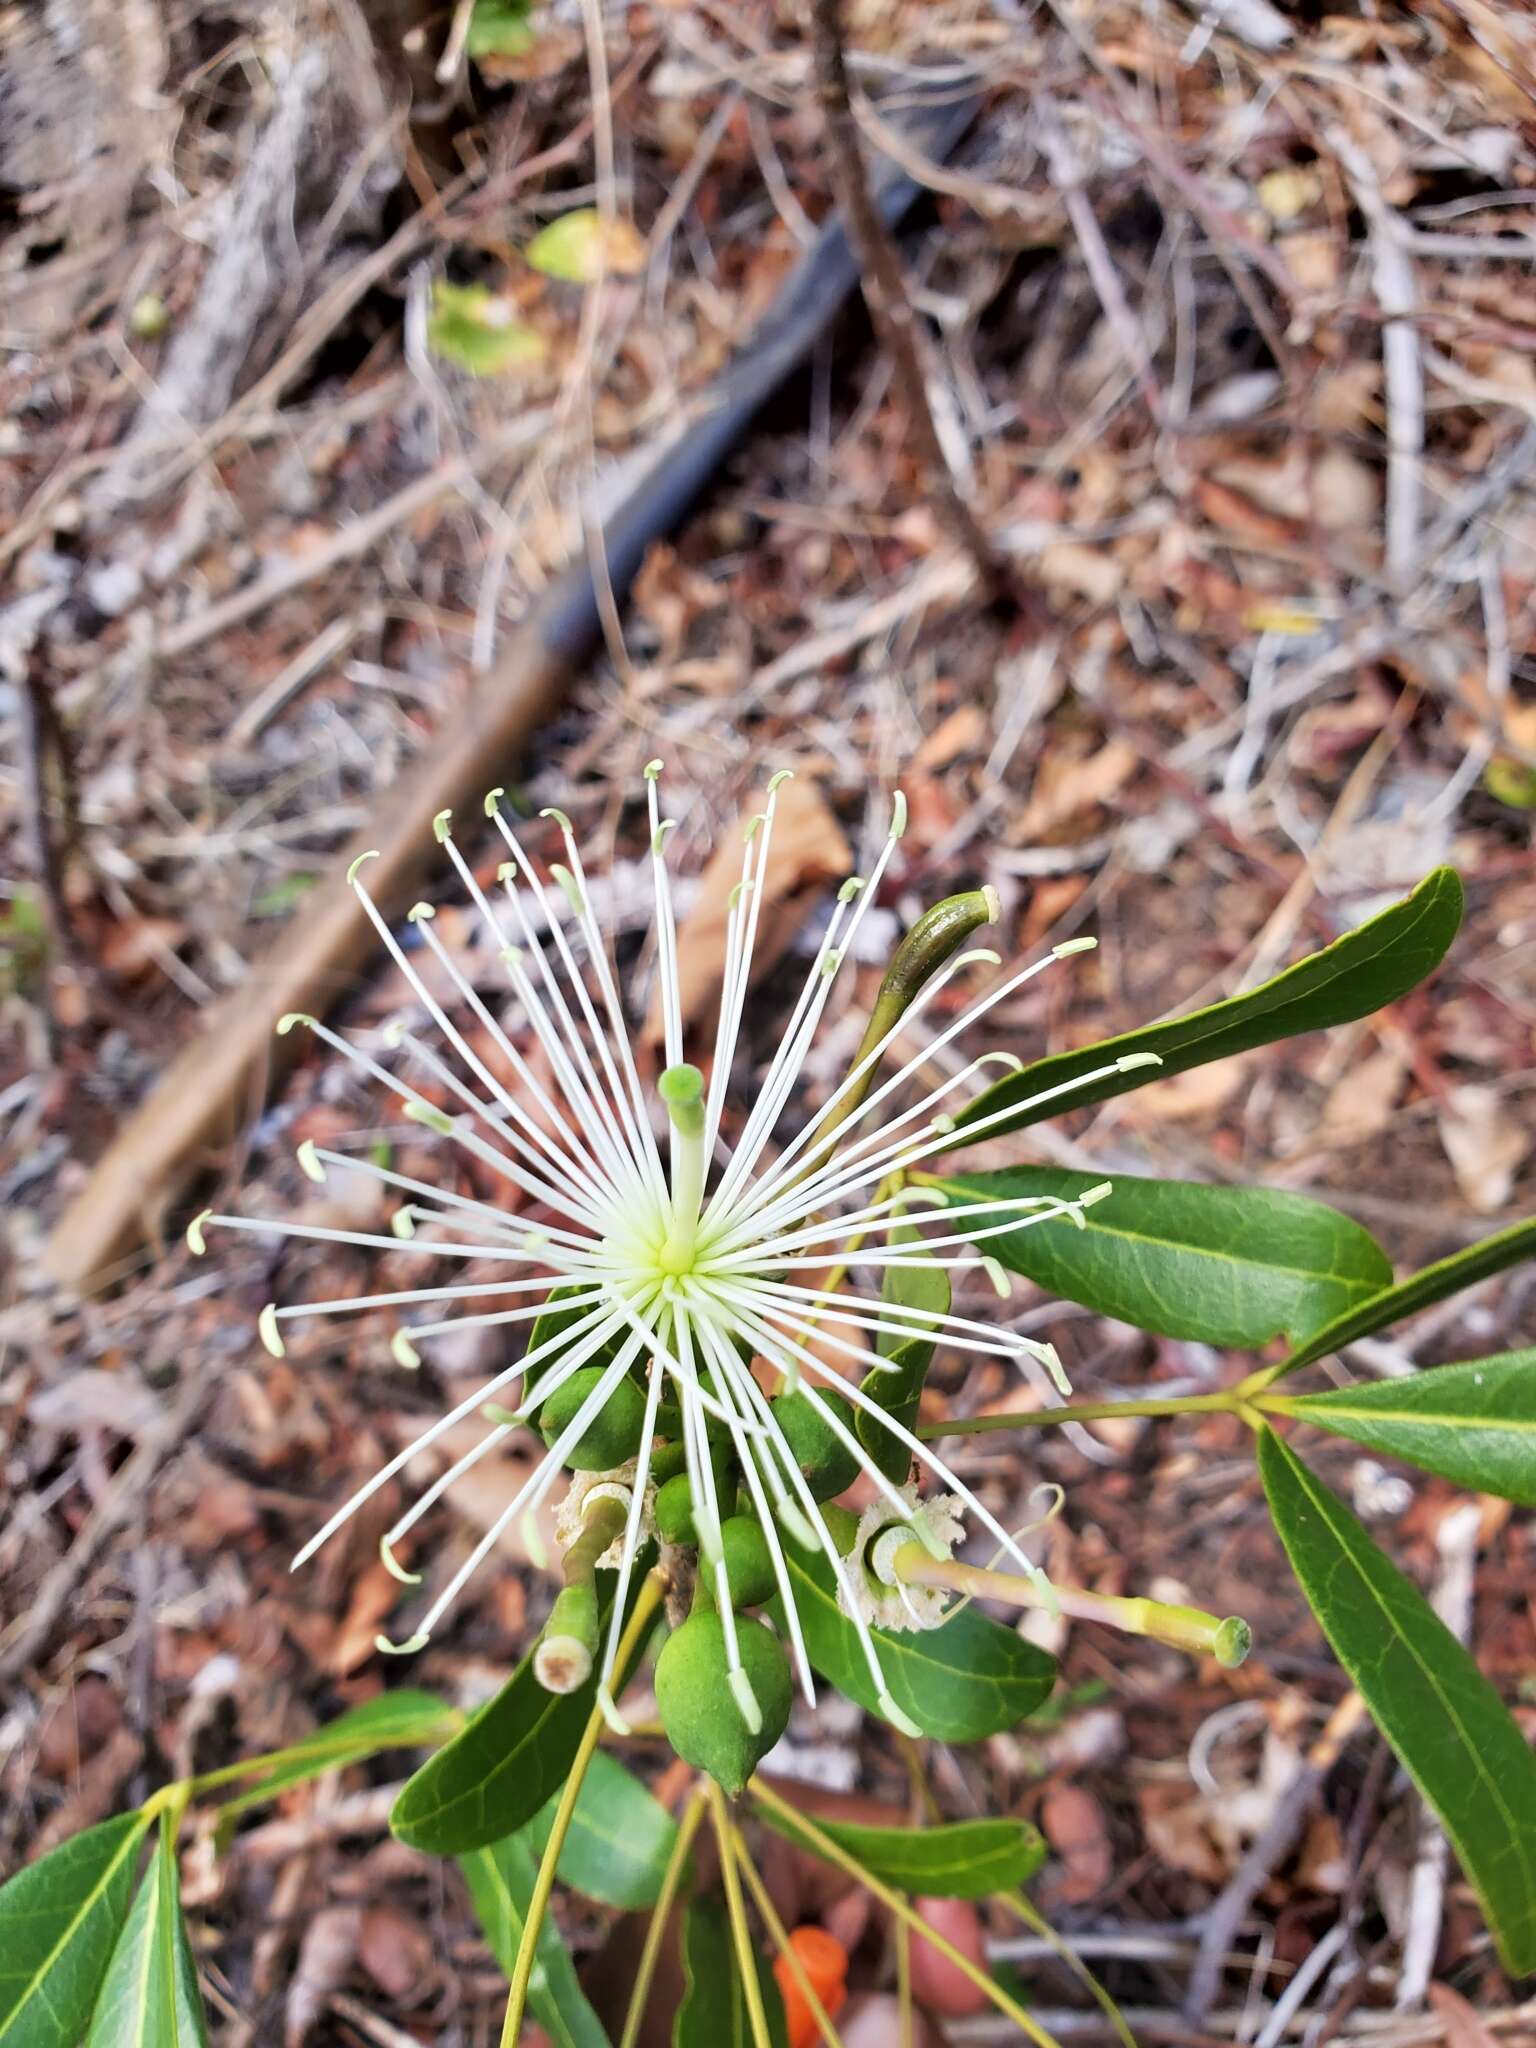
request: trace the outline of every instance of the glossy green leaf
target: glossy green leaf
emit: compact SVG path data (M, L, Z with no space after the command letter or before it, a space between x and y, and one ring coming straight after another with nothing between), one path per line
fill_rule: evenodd
M883 1363L867 1373L860 1388L907 1430L915 1429L922 1389L936 1349L937 1338L921 1334L901 1338L881 1332L876 1336L876 1350ZM948 1270L936 1259L925 1259L919 1265L885 1267L881 1300L896 1307L946 1315L952 1303ZM889 1479L905 1480L910 1462L910 1451L866 1409L856 1411L855 1434ZM891 1241L909 1247L922 1245L922 1233L909 1226L891 1232Z
M960 1114L953 1147L1024 1127L1068 1108L1104 1100L1156 1080L1287 1037L1364 1017L1402 996L1427 977L1447 951L1461 920L1464 892L1451 868L1436 869L1405 899L1259 987L1179 1018L1153 1024L1095 1045L1045 1057L985 1091ZM1064 1086L1124 1055L1143 1052L1156 1053L1163 1064L1115 1074L1078 1088Z
M931 1738L969 1743L1012 1728L1041 1705L1053 1689L1056 1662L1044 1652L970 1606L933 1631L897 1632L877 1628L872 1632L891 1697ZM855 1631L837 1603L831 1566L822 1554L806 1552L781 1532L781 1540L811 1665L843 1693L871 1712L877 1711L875 1690Z
M1272 1371L1274 1378L1287 1374L1536 1255L1536 1218L1509 1227L1415 1273L1402 1282L1386 1288L1325 1325Z
M559 1696L544 1689L535 1678L530 1652L504 1688L408 1781L391 1813L391 1828L407 1844L440 1855L457 1854L495 1842L521 1829L562 1786L596 1699L596 1671L577 1691ZM598 1574L600 1627L605 1629L616 1577L607 1572ZM630 1585L631 1604L644 1580L650 1559L642 1552Z
M677 1834L672 1817L630 1771L609 1752L599 1749L591 1758L556 1869L560 1880L588 1897L616 1908L636 1909L654 1904ZM541 1855L548 1839L559 1794L532 1819L523 1834L536 1855Z
M86 2048L206 2048L207 2034L196 1968L181 1911L179 1878L174 1837L162 1826L156 1851L113 1952L92 2020Z
M538 35L533 25L531 0L474 0L466 41L467 54L474 59L523 56L534 45Z
M7 2048L79 2048L128 1907L146 1820L137 1811L100 1824L74 1836L0 1887L0 2041Z
M1517 1976L1536 1969L1536 1757L1497 1693L1416 1588L1378 1549L1357 1519L1271 1428L1259 1436L1259 1464L1272 1515L1296 1575L1335 1652L1406 1768L1438 1816L1480 1898L1506 1964Z
M423 1746L440 1741L461 1723L462 1715L425 1690L402 1688L381 1694L353 1708L317 1730L309 1738L278 1753L276 1761L249 1790L226 1802L220 1809L221 1827L249 1808L269 1801L282 1791L339 1765L361 1761L387 1749Z
M538 333L516 319L512 303L479 284L457 285L440 280L433 286L433 309L427 324L427 342L433 353L479 377L495 375L539 362L548 350Z
M1113 1192L1087 1212L1086 1228L1064 1218L1031 1224L987 1240L985 1250L1056 1297L1065 1297L1149 1332L1237 1348L1258 1348L1280 1334L1296 1341L1391 1283L1391 1265L1372 1235L1354 1220L1319 1202L1286 1192L1114 1175ZM1102 1182L1105 1176L1030 1165L991 1173L947 1176L940 1185L952 1202L977 1206L955 1226L962 1229L1006 1219L988 1214L987 1202L1037 1196L1069 1201Z
M674 2023L673 2048L755 2048L746 1997L726 1909L719 1897L705 1896L691 1901L685 1913L681 1946L686 1986ZM770 2041L774 2048L787 2048L787 2031L782 1999L774 1976L761 1957L755 1957Z
M815 1824L871 1876L892 1887L925 1896L976 1898L1022 1886L1042 1865L1047 1850L1039 1831L1027 1822L1003 1819L967 1821L918 1828L861 1826L816 1817ZM759 1815L767 1824L814 1855L815 1847L787 1814L763 1806Z
M1526 1506L1536 1506L1536 1348L1440 1367L1415 1375L1298 1397L1275 1396L1264 1404L1379 1452L1438 1474L1470 1490L1494 1494Z
M537 1875L537 1859L524 1836L513 1836L475 1850L457 1859L468 1885L474 1911L498 1965L511 1978ZM580 1986L573 1963L551 1914L546 1913L537 1939L535 1964L529 1991L529 2008L556 2048L608 2048L607 2035Z

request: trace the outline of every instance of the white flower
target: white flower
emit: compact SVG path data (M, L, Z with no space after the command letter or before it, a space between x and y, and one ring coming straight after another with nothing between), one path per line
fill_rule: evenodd
M900 1489L907 1512L894 1520L889 1503L882 1499L871 1505L860 1518L850 1556L860 1568L850 1574L855 1603L862 1618L873 1625L900 1631L926 1630L941 1626L953 1604L953 1597L946 1589L906 1584L893 1568L896 1551L916 1540L935 1558L948 1558L965 1533L960 1505L944 1494L920 1502L915 1485Z
M401 1026L385 1036L452 1110L314 1018L293 1018L403 1101L405 1114L488 1167L517 1197L507 1210L305 1142L299 1162L317 1180L332 1166L371 1173L401 1196L392 1236L206 1213L188 1231L197 1251L208 1224L420 1255L424 1266L472 1261L468 1282L263 1310L261 1338L278 1355L286 1321L387 1306L440 1311L397 1330L393 1353L406 1366L445 1331L535 1323L556 1287L571 1320L394 1455L302 1548L297 1568L423 1449L478 1412L492 1423L485 1436L423 1492L383 1539L382 1555L401 1578L393 1548L456 1480L529 1418L486 1404L511 1382L536 1374L538 1407L589 1364L600 1367L590 1393L428 1608L406 1649L418 1649L509 1524L539 1508L569 1455L627 1377L645 1393L598 1698L618 1724L608 1689L629 1584L648 1515L650 1460L664 1400L691 1478L702 1568L714 1574L735 1698L752 1721L720 1546L721 1505L705 1447L708 1421L724 1428L769 1548L793 1658L808 1699L813 1683L779 1531L828 1558L885 1715L910 1728L888 1695L862 1597L744 1353L778 1371L781 1391L798 1387L875 1484L886 1515L948 1555L911 1491L892 1484L818 1390L830 1385L892 1435L986 1529L1020 1570L1036 1572L1017 1544L932 1449L824 1361L829 1351L867 1369L873 1342L929 1334L965 1352L1008 1359L1054 1353L982 1321L882 1301L881 1274L919 1259L998 1273L978 1240L1082 1209L1107 1187L1069 1203L1032 1199L993 1203L985 1229L956 1229L940 1198L901 1188L901 1176L942 1150L954 1131L947 1108L999 1054L983 1055L934 1087L916 1083L930 1058L1056 958L1093 944L1076 940L1002 980L873 1086L869 1084L899 1031L911 1035L957 975L994 953L960 952L929 979L892 1029L781 1147L776 1137L852 942L905 824L904 798L868 883L849 878L768 1069L725 1118L748 991L779 782L749 830L728 920L723 986L708 1081L684 1059L677 939L655 762L646 769L656 910L655 944L667 1065L653 1102L639 1079L622 1001L568 819L553 810L567 853L548 890L490 794L485 805L510 850L494 895L482 888L441 814L435 830L506 970L506 998L493 1006L468 982L422 904L409 917L438 971L428 979L372 902L355 861L349 881L438 1038ZM855 1234L854 1268L871 1276L876 1293L827 1292L816 1280ZM540 1080L518 1045L540 1048L554 1084ZM434 992L445 981L458 993L462 1026Z

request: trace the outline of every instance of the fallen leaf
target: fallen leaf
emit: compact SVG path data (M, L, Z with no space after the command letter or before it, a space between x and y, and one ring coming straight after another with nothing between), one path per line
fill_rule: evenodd
M285 2005L284 2048L301 2048L324 2010L328 1998L345 1984L357 1951L364 1915L359 1907L338 1907L321 1910L310 1919L303 1937Z
M1329 1095L1308 1146L1334 1147L1355 1144L1379 1134L1392 1118L1408 1067L1406 1056L1395 1046L1384 1046L1356 1063L1351 1064Z
M948 714L922 744L914 758L914 765L933 773L940 772L961 756L976 751L986 744L989 731L987 717L981 706L967 701Z
M1038 840L1085 809L1107 802L1130 778L1140 763L1141 755L1128 741L1113 739L1086 759L1062 760L1054 756L1042 766L1020 825L1025 840Z
M1049 1792L1041 1808L1041 1828L1064 1865L1058 1888L1062 1901L1082 1905L1108 1884L1113 1872L1113 1856L1104 1809L1090 1793L1074 1785L1062 1785Z
M1532 1135L1498 1091L1485 1085L1468 1083L1452 1090L1439 1108L1441 1140L1462 1194L1472 1209L1481 1215L1500 1211L1509 1198L1517 1172L1531 1148Z
M1496 2048L1495 2038L1468 2001L1448 1985L1437 1982L1428 1986L1428 2001L1441 2021L1447 2048Z
M388 1997L402 2004L416 2004L432 1968L433 1944L427 1929L415 1918L397 1908L385 1905L370 1907L364 1914L358 1938L357 1959Z
M849 873L853 855L840 826L814 782L795 780L781 786L764 882L760 896L752 979L760 979L782 956L805 918L808 894ZM678 964L682 1017L685 1027L705 1013L721 991L730 895L741 877L742 828L725 834L704 871L694 903L678 934ZM644 1043L657 1046L664 1036L658 994L643 1026Z

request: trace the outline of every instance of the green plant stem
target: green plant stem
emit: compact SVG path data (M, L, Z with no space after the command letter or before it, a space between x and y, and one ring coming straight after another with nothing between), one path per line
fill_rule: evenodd
M706 1787L719 1853L726 1904L754 2044L754 2048L773 2048L759 1981L756 1956L748 1927L728 1812L723 1791L712 1779Z
M905 1897L884 1884L808 1818L782 1798L759 1777L749 1781L749 1790L760 1803L787 1818L820 1858L840 1868L884 1904L890 1912L955 1967L986 1996L988 2000L1040 2048L1060 2048L1060 2044L983 1970L920 1916Z
M1039 1937L1048 1943L1056 1955L1066 1964L1099 2006L1124 2048L1138 2048L1138 2044L1114 1999L1082 1960L1021 1892L1004 1891L996 1894L1000 1904Z
M915 1432L921 1439L934 1440L957 1435L975 1435L1010 1429L1060 1425L1075 1422L1142 1417L1159 1417L1190 1413L1241 1413L1241 1388L1202 1395L1079 1403L1042 1410L975 1417L924 1425Z
M677 1834L650 1917L619 2042L619 2048L634 2048L656 1969L666 1929L687 1864L688 1853L705 1809L706 1795L702 1784L695 1785L680 1823Z
M516 1956L501 2037L501 2048L513 2048L520 2031L539 1938L553 1888L556 1866L571 1825L582 1784L607 1723L600 1708L595 1706L590 1714L557 1807L537 1874ZM665 1590L660 1574L652 1571L641 1586L634 1609L618 1645L614 1670L621 1675L651 1626Z
M189 1798L195 1798L239 1779L314 1757L324 1752L323 1736L254 1758L226 1765L178 1783L185 1784ZM377 1737L361 1739L355 1737L339 1739L334 1754L325 1758L328 1763L341 1764L376 1753L387 1747L420 1747L423 1739L418 1731L398 1743L380 1742ZM443 1709L444 1739L461 1728L466 1717L456 1709L445 1705ZM162 1792L168 1793L177 1788L165 1787Z
M762 1878L751 1858L741 1831L733 1823L730 1830L735 1857L759 1912L779 1953L783 1956L796 1985L815 2019L828 2048L842 2048L841 2038L817 1993L803 1962L793 1945Z
M899 2035L898 2048L913 2048L913 1998L911 1978L911 1939L910 1930L906 1922L898 1919L894 1931L897 1990L899 2013Z

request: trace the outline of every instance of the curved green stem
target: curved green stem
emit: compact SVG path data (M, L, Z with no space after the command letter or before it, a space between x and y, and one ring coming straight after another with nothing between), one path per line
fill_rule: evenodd
M982 1416L924 1425L915 1432L921 1439L934 1440L951 1436L984 1434L1003 1430L1136 1417L1159 1417L1190 1413L1242 1412L1241 1388L1200 1395L1077 1403L1043 1410Z
M703 1786L696 1784L683 1815L649 1921L619 2042L619 2048L634 2048L658 1962L666 1928L686 1868L689 1849L705 1810L706 1796Z
M732 1845L737 1862L778 1953L782 1956L826 2043L828 2048L844 2048L841 2039L792 1942L762 1878L751 1858L744 1837L733 1823L730 1829Z
M782 1798L759 1777L749 1781L749 1790L761 1804L786 1817L819 1857L841 1869L885 1905L890 1912L956 1968L1039 2048L1060 2048L1060 2044L989 1975L924 1919L904 1896L885 1885L805 1815Z
M553 1889L556 1866L569 1832L583 1780L607 1724L600 1707L592 1708L552 1821L549 1838L539 1865L515 1960L501 2038L501 2048L513 2048L520 2031L540 1934ZM618 1647L614 1671L621 1675L651 1626L665 1590L659 1574L652 1572L642 1585Z
M723 1791L713 1779L706 1787L719 1854L726 1903L754 2048L773 2048L758 1973L757 1960L747 1922L729 1817Z

